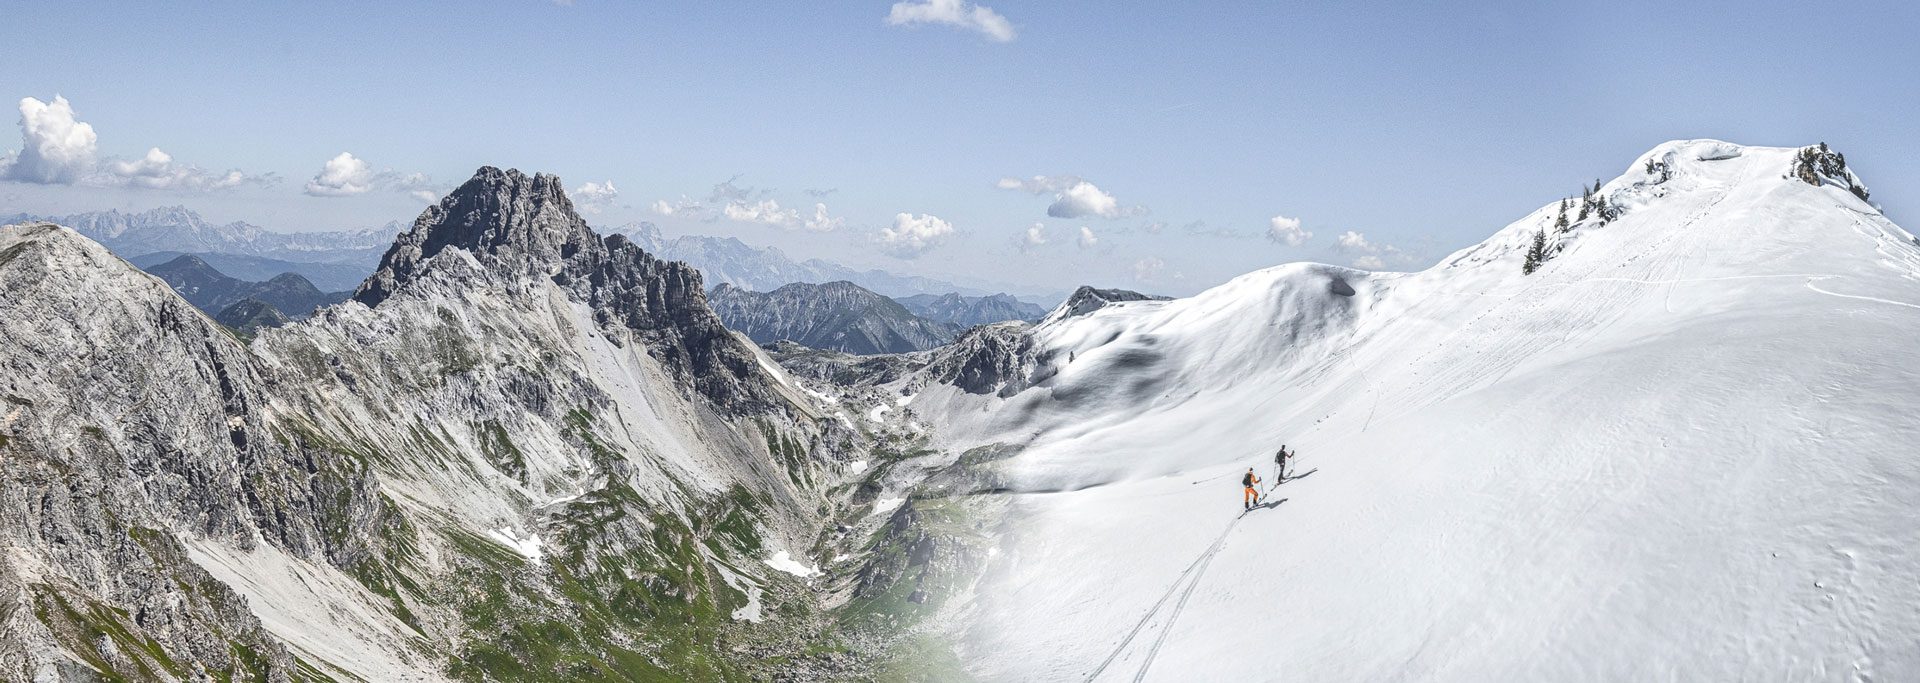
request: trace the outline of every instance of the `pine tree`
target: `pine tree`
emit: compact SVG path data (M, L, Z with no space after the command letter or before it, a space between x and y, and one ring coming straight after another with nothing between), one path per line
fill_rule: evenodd
M1523 274L1529 275L1536 271L1547 259L1545 234L1543 230L1537 230L1533 238L1531 247L1526 255L1523 265Z
M1569 222L1567 216L1568 204L1570 203L1564 197L1560 204L1557 218L1555 224L1557 232L1565 233L1569 228Z

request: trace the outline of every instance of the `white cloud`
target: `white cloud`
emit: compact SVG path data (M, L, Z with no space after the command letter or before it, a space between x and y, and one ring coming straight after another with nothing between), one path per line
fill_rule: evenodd
M978 32L995 42L1011 42L1015 37L1015 31L1007 19L990 8L974 4L965 0L907 0L893 4L885 22L893 26L908 26L920 24L942 24Z
M278 178L247 175L237 170L229 170L223 173L208 172L191 165L175 164L172 157L158 148L150 148L146 155L137 160L111 160L102 167L108 183L151 189L167 189L205 191L226 189L249 183L271 184Z
M775 226L789 229L802 228L818 232L826 232L844 226L844 219L830 216L824 203L816 203L811 218L803 219L799 209L782 206L779 201L771 198L772 190L736 185L739 175L715 185L705 200L697 200L683 195L677 200L659 199L648 206L651 211L662 216L678 216L710 222L722 219Z
M1091 183L1082 181L1062 192L1048 209L1048 216L1064 218L1076 218L1091 215L1107 218L1115 218L1120 216L1122 211L1114 197Z
M306 183L305 193L314 196L348 196L362 194L372 190L376 174L369 164L346 151L324 162L322 170Z
M427 190L414 190L409 192L410 196L424 203L433 204L439 200L440 195L435 192Z
M32 97L23 98L19 103L22 149L9 160L0 172L0 178L21 182L41 184L72 184L84 177L94 167L98 136L91 125L77 120L71 104L63 96L55 95L51 104Z
M1027 179L1007 177L997 181L996 187L1005 190L1023 191L1038 195L1052 193L1056 199L1047 209L1047 215L1057 218L1079 218L1089 216L1096 216L1104 218L1117 218L1145 213L1144 207L1122 207L1113 195L1102 190L1090 182L1073 175L1037 176Z
M1024 231L1024 236L1022 240L1023 247L1028 249L1035 248L1042 246L1048 243L1048 239L1045 233L1045 228L1044 224L1036 222Z
M249 183L271 184L278 180L274 175L254 176L235 170L211 172L192 165L176 163L172 156L157 148L151 148L141 157L134 159L109 158L103 163L96 158L98 138L92 125L78 120L70 102L57 94L50 103L24 97L19 104L23 148L0 161L0 179L26 183L71 185L78 183L95 186L194 191L221 190Z
M816 203L813 217L806 220L803 224L806 230L818 232L830 232L843 226L846 220L841 217L830 217L828 207L823 203Z
M572 198L579 211L584 214L596 214L613 205L620 193L609 179L602 183L588 182L575 189L572 194Z
M660 215L667 216L704 213L705 207L701 202L694 200L683 195L679 200L671 202L665 199L656 200L651 206L651 210Z
M1098 244L1099 240L1095 233L1088 226L1081 226L1079 230L1078 246L1083 249L1093 248Z
M736 201L729 203L723 208L723 215L730 220L779 226L790 226L799 222L798 212L793 209L783 209L776 201L768 199L755 202Z
M931 215L918 215L899 213L895 217L892 227L882 228L877 239L883 249L900 258L913 259L940 244L955 231L951 223Z
M997 189L1023 191L1035 194L1055 193L1063 191L1067 188L1082 181L1079 177L1071 175L1060 175L1058 176L1037 176L1027 179L1008 177L1000 179L996 184Z
M305 184L304 193L315 197L341 197L358 195L373 191L392 191L406 193L418 199L425 193L437 194L429 178L421 173L401 174L391 170L374 170L372 165L348 152L342 152L324 163L321 170ZM433 201L428 197L423 201Z
M1293 247L1297 247L1303 244L1313 236L1312 232L1302 229L1302 224L1299 218L1291 218L1281 215L1276 215L1271 218L1267 236L1269 240Z
M1389 260L1403 265L1415 261L1412 256L1393 245L1373 242L1357 231L1346 231L1336 239L1336 249L1356 255L1353 267L1376 270L1387 267Z
M1135 280L1142 282L1154 282L1164 270L1166 263L1158 257L1149 256L1136 261L1133 267Z

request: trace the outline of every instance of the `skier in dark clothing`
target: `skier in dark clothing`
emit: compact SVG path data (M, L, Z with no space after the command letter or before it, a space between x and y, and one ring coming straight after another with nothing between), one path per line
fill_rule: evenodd
M1287 463L1295 454L1288 451L1284 444L1277 453L1275 457L1276 467L1276 475L1275 480L1276 484L1285 481L1286 475Z

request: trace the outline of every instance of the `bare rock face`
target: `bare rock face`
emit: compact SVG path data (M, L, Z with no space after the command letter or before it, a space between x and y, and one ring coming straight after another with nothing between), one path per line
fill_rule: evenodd
M775 397L762 389L767 379L746 347L737 341L707 306L699 272L684 264L657 260L623 235L600 238L574 210L557 176L483 167L467 182L428 209L392 244L377 270L353 296L354 300L375 308L410 281L423 278L449 249L459 249L478 263L484 276L508 280L545 278L566 288L572 300L591 306L598 323L635 330L646 341L655 357L722 409L735 412L776 405Z
M1035 367L1042 360L1036 357L1032 336L1028 332L1029 326L1020 321L978 326L965 333L949 347L941 351L929 364L925 372L932 381L955 386L971 394L995 394L1008 397L1030 385Z
M391 517L364 468L315 458L313 453L266 437L268 396L246 349L168 288L65 227L39 224L0 228L0 329L8 343L0 359L0 542L9 554L0 567L0 598L17 611L0 626L0 641L25 644L27 649L0 669L0 678L58 672L71 663L59 650L104 671L201 673L286 680L294 666L286 649L266 634L241 597L190 562L174 531L246 549L264 541L305 555L341 559L364 553L367 535L342 534L332 520L356 519L370 528Z
M681 675L693 678L743 678L749 664L717 656L714 635L757 627L728 615L789 580L760 561L773 545L803 556L830 502L824 492L860 435L799 405L747 344L708 310L697 271L654 258L624 237L598 238L574 212L556 177L486 168L415 221L351 300L241 341L166 285L73 231L47 223L0 227L0 525L0 680L294 680L307 666L369 680L592 678ZM578 662L625 662L625 674ZM540 648L517 639L538 629Z

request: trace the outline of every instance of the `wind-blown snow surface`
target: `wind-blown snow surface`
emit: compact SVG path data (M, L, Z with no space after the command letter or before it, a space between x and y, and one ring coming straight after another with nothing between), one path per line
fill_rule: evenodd
M1920 356L1920 245L1845 188L1812 186L1786 177L1793 150L1697 141L1669 143L1648 154L1674 167L1665 183L1643 172L1645 157L1601 191L1626 212L1610 225L1577 224L1558 255L1529 277L1519 264L1536 228L1552 233L1556 202L1420 274L1374 273L1304 263L1255 272L1188 300L1122 303L1035 329L1037 348L1057 352L1058 375L1006 400L932 387L914 405L938 419L953 447L998 441L1028 444L1008 465L1019 490L1019 522L979 590L961 652L981 676L1006 680L1504 680L1767 680L1920 678ZM1271 480L1273 451L1284 443L1300 452L1293 479L1270 493L1277 506L1240 515L1238 473L1251 466Z

